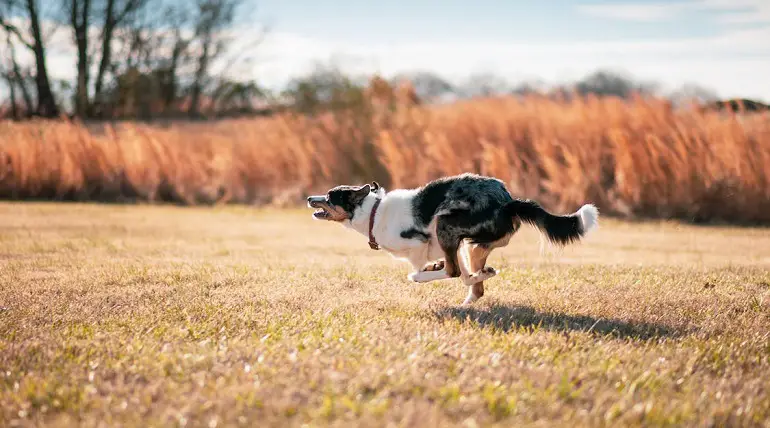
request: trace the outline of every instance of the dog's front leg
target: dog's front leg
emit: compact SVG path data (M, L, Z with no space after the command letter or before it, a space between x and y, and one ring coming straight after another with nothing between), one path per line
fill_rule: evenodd
M415 250L410 255L409 260L414 270L407 276L410 281L422 283L443 279L447 279L451 277L446 273L444 260L430 261L428 254L429 252L427 247L423 247Z

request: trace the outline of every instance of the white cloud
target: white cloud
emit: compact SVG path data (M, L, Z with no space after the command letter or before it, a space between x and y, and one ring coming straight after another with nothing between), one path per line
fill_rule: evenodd
M723 96L743 96L770 99L770 84L765 77L770 71L770 64L760 58L770 54L770 47L763 41L770 39L770 27L755 29L730 31L715 37L666 40L651 40L525 44L521 43L423 43L380 45L366 45L353 42L337 43L286 33L272 33L256 55L265 61L258 60L253 69L254 77L268 86L279 87L291 77L309 71L315 61L323 61L335 56L342 59L340 66L344 71L367 73L377 72L388 76L407 71L423 70L437 73L455 81L460 81L477 72L494 72L514 82L534 76L556 83L577 79L601 67L622 69L639 78L659 81L671 88L689 82L698 83L715 89Z
M741 24L751 24L770 23L770 1L766 0L691 0L663 3L639 3L635 2L623 3L585 3L577 6L577 11L586 15L624 21L649 22L660 22L673 20L680 16L689 12L698 10L716 12L718 15L715 20L722 25Z
M586 15L617 20L644 22L657 22L671 20L690 5L686 3L594 3L592 4L582 4L577 7L577 11Z

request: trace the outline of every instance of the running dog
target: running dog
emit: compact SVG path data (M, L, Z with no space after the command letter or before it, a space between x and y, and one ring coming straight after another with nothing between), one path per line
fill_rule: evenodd
M466 173L433 181L418 189L398 189L387 192L376 182L359 186L342 185L330 189L326 195L310 196L307 200L308 206L317 210L313 214L314 219L338 222L368 237L371 249L383 249L395 257L410 262L414 270L407 277L412 281L420 283L459 277L470 288L463 305L469 305L484 295L483 282L498 274L494 268L486 266L487 258L494 249L506 246L523 222L536 227L551 243L562 246L578 241L598 225L598 209L592 204L583 205L576 213L562 216L551 214L534 201L517 199L511 196L502 181L495 178ZM463 259L461 264L458 255Z

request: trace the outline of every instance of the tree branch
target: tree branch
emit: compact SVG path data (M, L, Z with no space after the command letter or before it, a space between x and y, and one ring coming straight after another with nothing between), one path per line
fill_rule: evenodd
M24 39L23 35L17 27L5 21L0 16L0 26L4 28L7 32L16 36L20 42L30 50L34 49L34 44Z
M135 10L139 9L146 0L130 0L126 2L126 3L122 11L117 14L113 22L114 25L119 25L126 17L129 13Z

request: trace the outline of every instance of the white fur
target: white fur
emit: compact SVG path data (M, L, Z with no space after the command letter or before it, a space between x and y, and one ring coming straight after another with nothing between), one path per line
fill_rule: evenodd
M369 221L372 209L377 198L382 199L375 215L372 233L380 248L398 259L409 261L414 270L407 276L409 280L421 283L451 278L444 269L436 271L421 271L428 262L444 258L445 254L439 245L435 231L435 220L430 223L427 228L417 227L412 208L414 198L419 191L415 189L400 189L385 193L384 189L380 188L377 194L371 194L367 196L362 204L355 210L353 219L345 222L346 226L369 238ZM468 272L468 267L461 261L459 265L463 282L468 286L495 276L497 272ZM405 239L400 236L402 231L414 228L424 230L432 236L428 243L414 239Z
M372 230L372 234L380 247L398 259L407 260L412 264L415 273L422 269L427 262L441 259L444 255L438 243L435 232L435 222L430 224L427 231L433 238L427 243L414 239L405 239L400 236L402 231L415 227L415 218L412 211L412 203L419 190L413 189L400 189L385 193L385 189L379 188L377 195L373 193L367 196L361 206L356 209L352 220L345 221L345 225L367 237L369 233L369 220L375 201L378 197L382 200L376 212Z
M451 277L447 273L445 269L442 269L437 271L423 271L413 272L409 274L408 278L415 282L422 283L429 282L437 280L450 279Z
M462 304L464 306L471 305L471 304L479 299L479 297L475 295L470 289L466 298Z
M598 227L598 221L599 211L594 205L590 204L586 204L581 207L577 212L578 216L579 215L581 227L584 232L584 235L594 230Z

